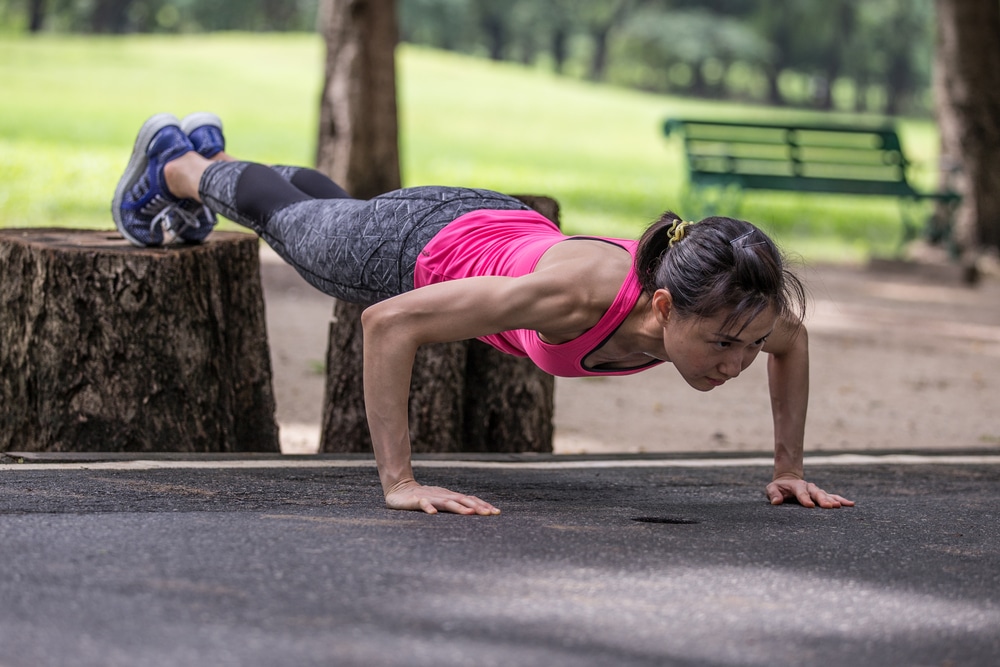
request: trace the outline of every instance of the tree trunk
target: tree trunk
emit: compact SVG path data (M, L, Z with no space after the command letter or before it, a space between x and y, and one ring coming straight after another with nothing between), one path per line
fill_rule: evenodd
M503 354L481 342L473 340L422 347L418 351L413 370L409 407L411 446L413 452L548 452L552 450L554 400L554 378L537 368L530 360ZM366 421L362 386L363 358L362 331L360 321L362 306L338 302L330 328L321 445L322 452L370 452L372 447ZM547 197L520 196L522 200L558 224L559 215L557 202Z
M938 191L962 193L967 192L968 188L962 166L962 153L957 123L953 113L945 113L942 102L945 98L946 77L945 64L940 56L933 59L932 80L933 99L935 100L934 110L939 133ZM935 204L935 210L928 231L928 240L932 243L953 242L954 231L951 226L955 216L954 203L941 201ZM941 55L938 49L937 56Z
M30 0L29 7L29 24L28 29L30 33L40 33L44 25L45 11L46 9L45 4L46 0Z
M321 102L317 168L338 183L354 197L365 199L399 188L401 183L399 164L398 133L394 55L398 37L395 0L324 0L321 22L327 49L325 84Z
M525 452L548 453L552 451L554 404L554 377L538 369L530 360L505 354L480 341L468 341L464 383L464 395L462 435L459 451L476 452Z
M365 306L337 301L330 326L327 359L327 376L324 400L320 452L372 452L372 446L367 423L363 392L363 339L360 318ZM456 452L462 449L462 414L467 343L459 342L422 347L417 351L412 374L409 413L412 452Z
M936 0L937 30L937 66L941 73L936 104L943 137L956 142L963 173L961 180L965 188L956 221L955 237L963 252L966 265L984 248L1000 249L1000 172L995 165L995 157L1000 151L1000 4L995 0Z
M569 36L567 30L559 26L554 29L551 36L550 45L550 49L553 62L553 69L556 74L562 74L568 57L568 46Z
M0 450L41 451L196 452L279 451L256 237L247 234L215 232L210 241L194 247L136 248L110 232L46 229L8 229L0 233Z
M128 23L128 11L134 0L97 0L93 6L90 20L92 33L108 33L119 34L124 32Z

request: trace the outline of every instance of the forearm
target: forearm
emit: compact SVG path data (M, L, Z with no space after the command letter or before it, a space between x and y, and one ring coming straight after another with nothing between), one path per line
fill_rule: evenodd
M369 324L364 331L364 346L363 379L366 414L376 462L384 494L402 482L413 481L408 420L409 387L416 350L415 344L389 338L389 332L382 326Z
M803 325L785 350L771 355L768 361L769 386L775 438L774 476L789 475L803 478L803 460L804 438L809 389L809 358L807 333Z

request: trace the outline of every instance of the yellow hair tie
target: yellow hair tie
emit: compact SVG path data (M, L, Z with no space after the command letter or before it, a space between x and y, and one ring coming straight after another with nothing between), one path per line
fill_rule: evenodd
M694 224L693 222L685 221L678 219L672 224L668 230L670 237L668 247L673 247L674 244L684 238L686 228Z

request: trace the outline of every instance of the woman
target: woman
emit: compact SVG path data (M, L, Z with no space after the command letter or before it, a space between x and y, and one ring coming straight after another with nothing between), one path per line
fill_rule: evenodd
M119 231L136 245L156 245L173 240L199 242L211 231L217 212L255 231L314 286L337 298L372 305L363 312L365 405L386 504L391 508L489 515L500 511L479 498L417 483L412 473L407 415L410 375L417 348L424 344L479 338L505 352L529 357L545 371L564 376L631 374L669 361L693 388L706 392L738 376L762 351L769 352L769 381L775 430L775 467L766 494L774 505L790 499L808 507L836 508L854 503L803 480L803 445L808 386L808 353L802 284L785 268L774 242L748 222L714 217L692 225L667 212L638 241L562 235L553 224L514 198L485 190L433 187L403 189L366 201L352 199L340 188L315 170L238 162L226 153L221 122L212 114L198 113L179 121L168 113L151 117L141 128L128 166L116 190L112 210Z

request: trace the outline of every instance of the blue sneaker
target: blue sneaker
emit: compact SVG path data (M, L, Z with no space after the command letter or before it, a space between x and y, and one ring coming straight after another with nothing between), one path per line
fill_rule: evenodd
M225 141L223 133L221 120L217 115L207 112L197 112L188 115L181 122L181 128L188 136L197 152L205 158L210 159L225 149Z
M209 159L226 149L221 120L217 115L207 112L196 112L184 117L180 124L182 131L187 135L195 150L202 156ZM186 224L179 229L179 237L186 242L201 242L212 231L217 221L216 214L206 206L194 200L185 200L181 207L189 216Z
M184 228L200 224L184 206L184 201L170 194L164 179L163 168L166 163L194 150L192 143L181 129L178 120L171 114L158 114L148 119L140 129L127 167L117 186L112 203L112 213L117 229L128 240L136 246L156 246L177 237Z

